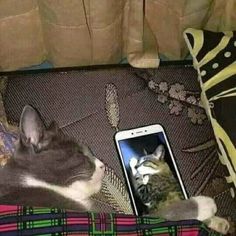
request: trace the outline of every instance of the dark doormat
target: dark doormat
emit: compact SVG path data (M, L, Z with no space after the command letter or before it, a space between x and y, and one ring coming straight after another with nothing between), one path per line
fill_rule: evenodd
M115 148L113 138L117 128L119 130L156 123L162 124L165 128L185 184L190 195L197 195L202 194L214 197L219 207L219 215L230 217L236 221L236 204L230 193L230 187L226 182L224 176L227 176L227 171L218 158L214 141L212 129L199 100L200 91L195 70L191 66L177 65L164 65L155 70L134 69L127 66L119 67L92 67L88 69L59 70L43 72L33 72L10 74L4 98L5 109L10 123L18 123L21 111L25 104L31 104L40 111L46 123L52 120L56 120L64 132L78 140L90 146L96 156L107 165L105 181L102 192L95 197L99 207L104 211L130 212L130 206L119 159ZM118 109L108 110L112 102Z

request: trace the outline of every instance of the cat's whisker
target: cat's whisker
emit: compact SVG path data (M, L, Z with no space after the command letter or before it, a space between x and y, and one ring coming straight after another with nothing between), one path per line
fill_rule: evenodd
M82 173L69 177L65 182L66 185L67 183L72 181L72 180L86 176L87 176L86 173L87 172L82 172Z

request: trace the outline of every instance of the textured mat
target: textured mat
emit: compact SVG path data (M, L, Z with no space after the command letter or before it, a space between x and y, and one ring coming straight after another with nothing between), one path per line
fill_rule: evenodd
M113 140L116 128L120 130L155 123L160 123L165 127L184 182L190 195L203 194L215 197L219 207L219 215L230 217L236 221L236 202L230 195L230 187L222 176L227 175L227 170L220 164L217 154L211 127L201 106L199 89L196 73L192 67L180 65L170 65L162 66L156 70L146 70L134 69L126 66L110 68L104 67L66 71L32 72L13 74L8 76L8 82L4 98L4 102L8 120L12 123L18 123L21 111L25 104L31 104L39 110L46 123L52 120L56 120L64 132L90 146L94 153L107 165L105 181L101 194L95 197L99 207L106 211L130 212L130 208L125 184L120 164ZM119 111L111 113L106 104L113 101L119 107Z

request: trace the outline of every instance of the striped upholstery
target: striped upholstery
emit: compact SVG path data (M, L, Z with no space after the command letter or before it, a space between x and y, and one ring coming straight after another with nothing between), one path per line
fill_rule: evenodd
M202 100L212 124L219 149L219 156L222 163L228 167L229 174L226 178L227 182L232 185L231 192L232 197L235 197L236 191L235 192L236 182L236 62L236 32L229 31L225 32L213 32L202 30L198 30L190 28L184 31L184 36L193 59L194 65L198 72L200 82L202 90Z

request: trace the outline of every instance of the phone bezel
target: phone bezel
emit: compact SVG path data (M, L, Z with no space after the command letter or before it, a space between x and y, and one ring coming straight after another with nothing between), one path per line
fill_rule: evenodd
M129 192L131 200L135 215L139 215L133 194L131 186L125 166L125 165L119 145L119 141L122 140L153 134L161 132L163 133L166 143L167 147L169 151L172 162L182 191L183 195L185 199L188 199L188 195L183 182L176 162L170 145L165 131L162 125L158 124L151 124L153 125L144 126L136 128L119 131L115 134L115 139L116 147L118 151L122 166L125 177L126 182Z

